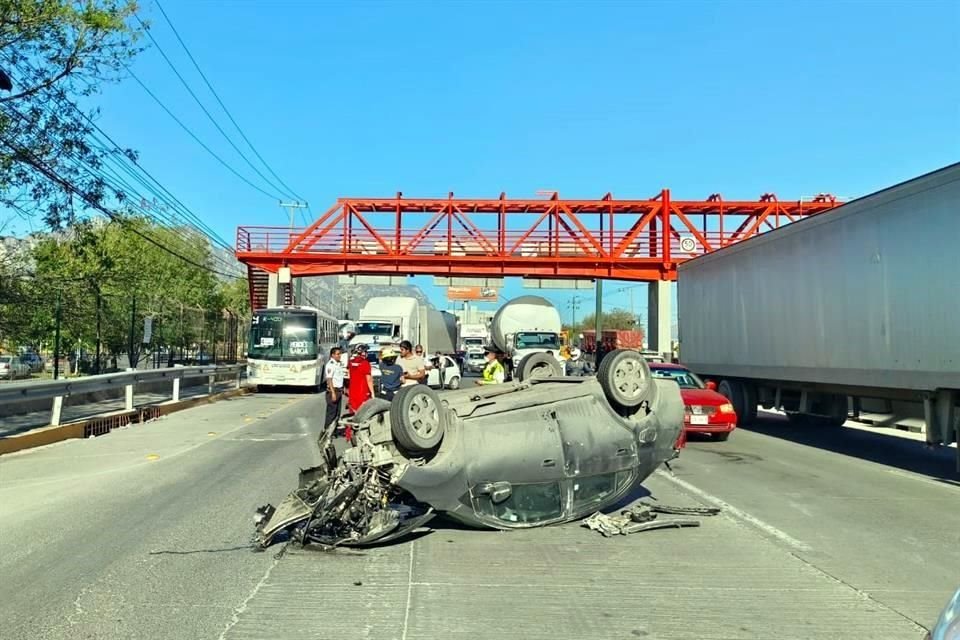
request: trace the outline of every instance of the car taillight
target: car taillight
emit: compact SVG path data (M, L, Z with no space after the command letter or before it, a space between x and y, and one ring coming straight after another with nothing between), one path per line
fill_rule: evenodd
M734 408L732 404L726 403L718 407L718 413L734 413Z

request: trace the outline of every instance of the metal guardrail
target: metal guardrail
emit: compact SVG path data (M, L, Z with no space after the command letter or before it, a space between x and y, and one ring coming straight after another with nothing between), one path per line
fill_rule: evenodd
M60 380L16 382L0 386L0 404L15 403L19 401L35 400L49 398L53 400L50 424L54 426L59 425L64 398L77 394L109 390L124 389L126 411L133 411L134 387L139 384L169 381L172 385L172 401L179 401L181 380L208 377L208 392L213 393L217 379L229 375L234 376L236 388L240 386L241 375L246 370L246 364L220 366L176 366L171 368L150 370L135 370L77 378Z

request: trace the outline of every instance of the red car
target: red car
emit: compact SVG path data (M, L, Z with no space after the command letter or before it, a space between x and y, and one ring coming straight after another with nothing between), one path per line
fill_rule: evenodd
M678 382L685 407L684 433L681 437L681 447L685 442L686 432L710 434L714 439L722 441L727 440L731 432L736 428L737 416L729 400L715 390L715 385L712 381L705 383L691 371L681 365L666 363L649 363L652 376L673 379Z

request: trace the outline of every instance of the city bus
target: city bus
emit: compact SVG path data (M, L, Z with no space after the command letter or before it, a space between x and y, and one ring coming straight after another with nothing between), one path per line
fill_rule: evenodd
M337 345L339 340L337 319L323 311L312 307L289 305L258 310L253 312L248 346L248 381L259 386L277 385L319 388L324 384L323 367L331 347Z

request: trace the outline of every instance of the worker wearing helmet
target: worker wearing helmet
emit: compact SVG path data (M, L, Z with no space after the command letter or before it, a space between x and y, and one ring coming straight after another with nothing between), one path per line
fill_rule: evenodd
M380 368L381 376L380 381L381 397L387 400L392 400L395 393L403 386L404 378L404 372L402 366L396 362L398 354L393 348L388 346L383 348L380 353Z
M487 362L483 370L482 376L482 380L478 380L475 384L482 385L502 384L505 379L505 370L498 357L499 353L495 346L489 346L485 348L485 355Z
M577 347L573 347L570 351L570 357L566 364L568 376L579 377L589 376L592 372L592 369L589 363L583 359L581 350Z
M374 391L371 365L367 358L368 346L364 344L359 344L353 349L353 354L348 364L349 375L350 379L348 398L349 406L353 413L357 412L362 404L374 395Z

